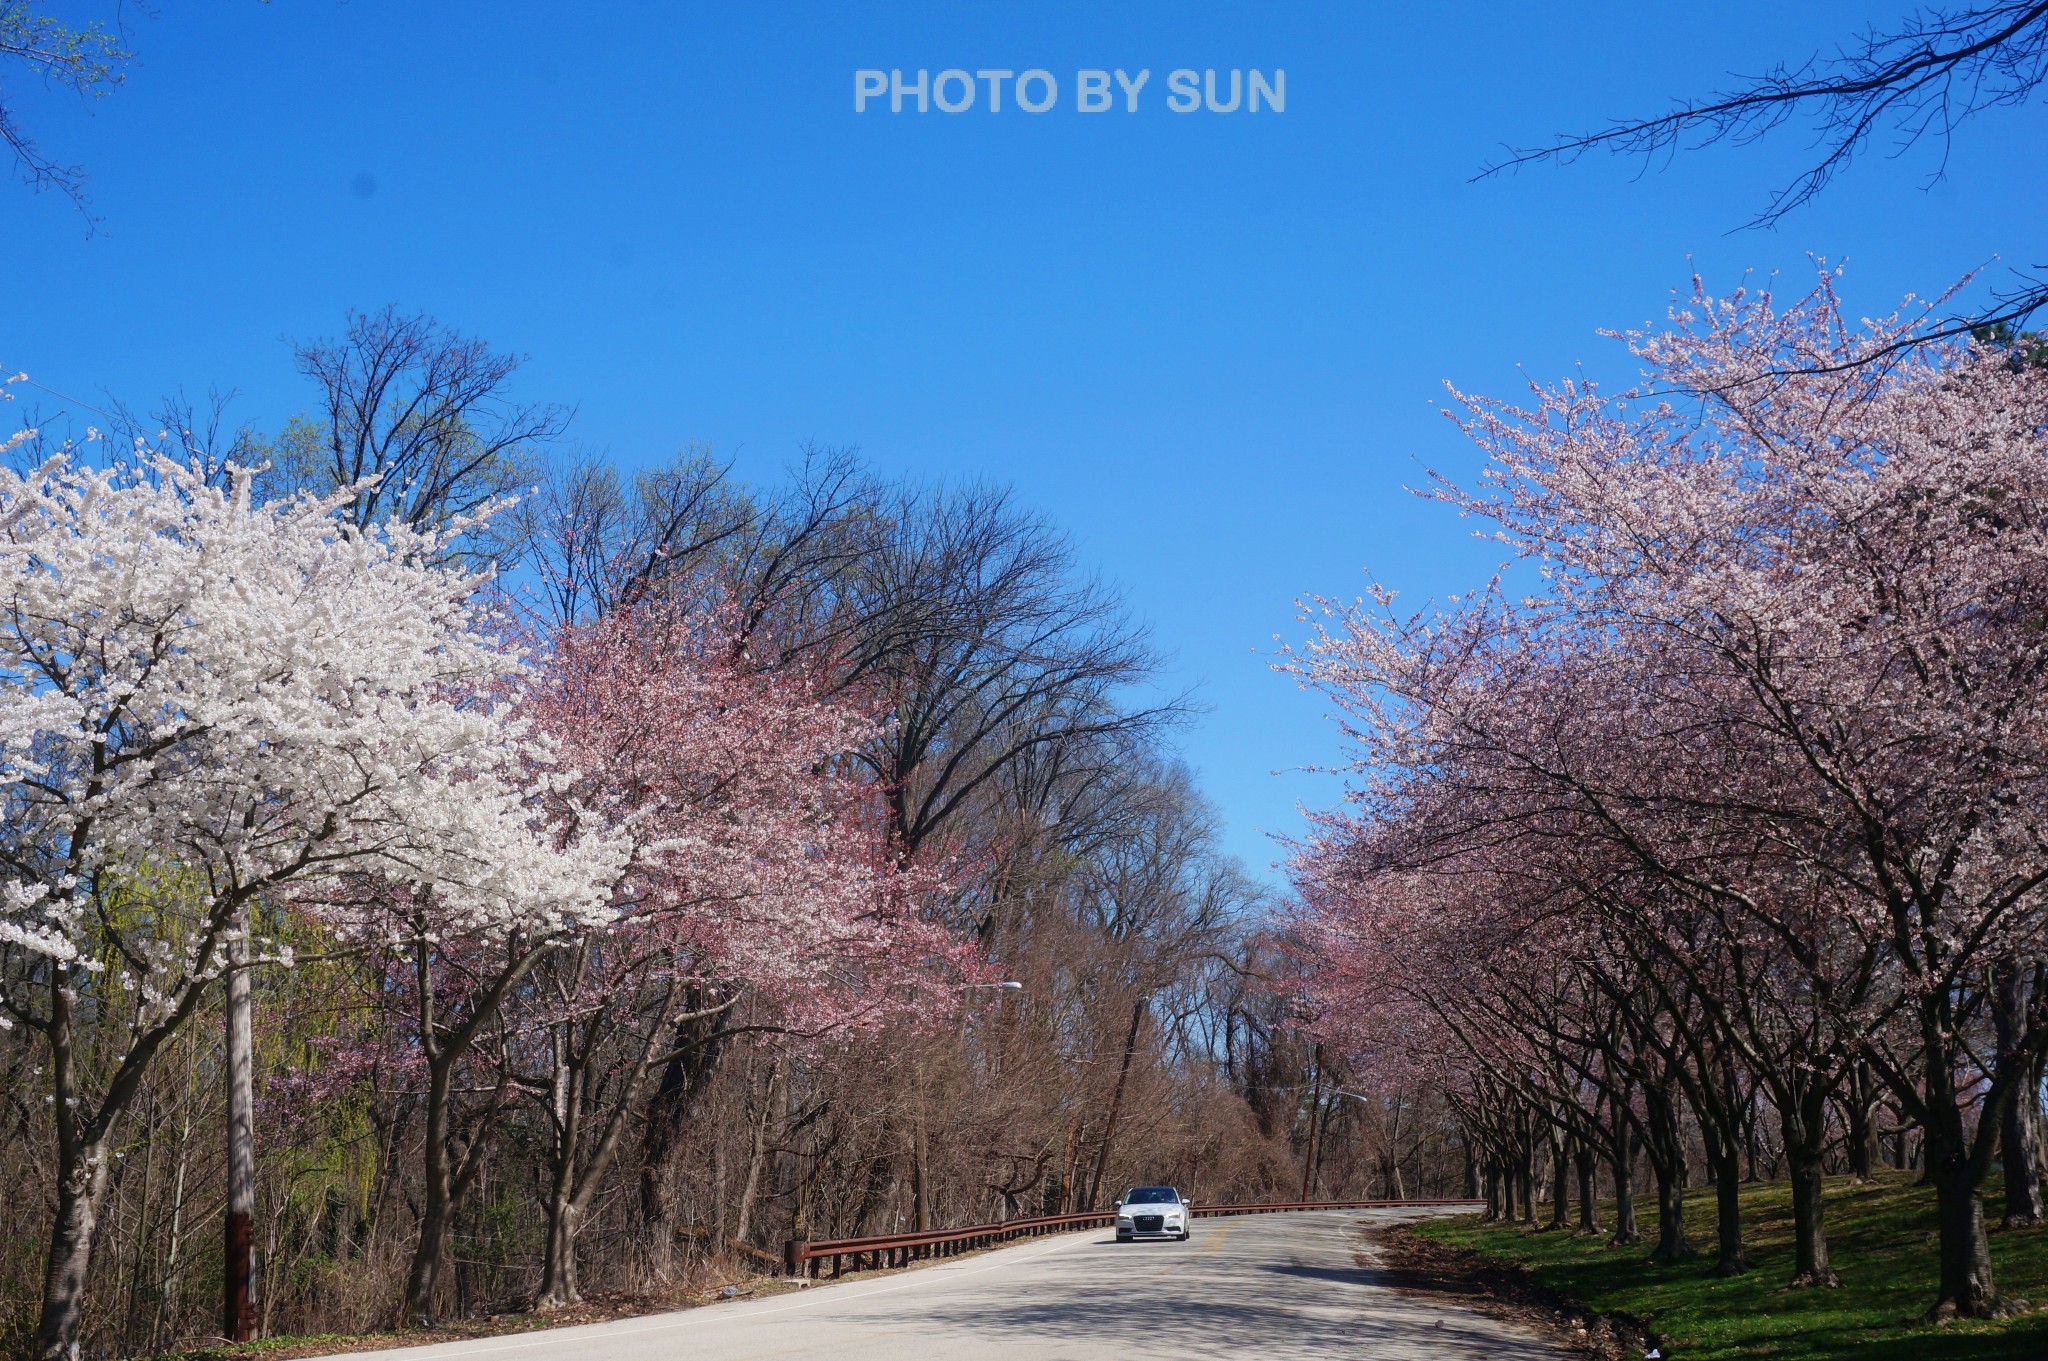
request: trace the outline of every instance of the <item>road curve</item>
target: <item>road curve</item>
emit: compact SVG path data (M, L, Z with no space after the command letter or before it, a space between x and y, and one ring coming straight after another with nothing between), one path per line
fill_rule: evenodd
M517 1335L354 1355L350 1361L740 1361L948 1361L952 1358L1029 1358L1034 1361L1127 1361L1133 1358L1255 1358L1260 1361L1372 1358L1376 1361L1553 1361L1565 1353L1490 1317L1396 1293L1354 1262L1360 1225L1416 1218L1428 1212L1411 1209L1295 1213L1198 1220L1190 1242L1118 1245L1100 1229L1041 1239L895 1274L686 1311Z

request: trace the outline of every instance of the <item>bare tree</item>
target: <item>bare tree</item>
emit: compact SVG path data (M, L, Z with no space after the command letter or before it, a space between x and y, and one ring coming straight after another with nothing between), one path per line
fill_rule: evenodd
M1774 67L1729 91L1681 103L1662 115L1628 121L1513 151L1481 171L1481 178L1541 161L1569 162L1592 150L1647 156L1722 142L1748 143L1803 115L1815 124L1817 159L1788 184L1779 187L1748 226L1770 226L1817 195L1880 133L1892 133L1898 151L1931 137L1941 144L1943 165L1957 128L1980 111L2030 102L2048 78L2048 0L2001 0L1957 9L1933 9L1914 14L1890 31L1868 30L1829 56ZM2048 302L2048 282L2023 276L2018 285L1996 294L1990 310L1925 330L1906 344L1964 335L1982 327L2019 326Z
M531 568L549 622L559 625L581 623L605 614L673 575L697 570L714 551L751 529L762 513L745 491L729 481L729 469L699 449L684 449L668 464L627 477L607 462L582 454L552 472L506 516L502 536L509 554Z
M350 312L342 338L295 344L297 366L321 389L320 423L288 428L271 453L282 479L324 490L367 482L348 512L358 526L393 520L418 529L465 517L528 484L536 474L536 451L562 433L571 413L560 405L514 402L507 390L521 359L494 351L481 339L464 336L425 314L405 315L390 305L376 313Z
M873 625L854 641L848 682L880 683L892 694L894 723L870 759L906 853L913 853L1014 764L1046 751L1119 735L1158 732L1186 714L1187 702L1175 697L1150 705L1130 703L1158 667L1142 630L1130 621L1112 592L1075 572L1070 544L1041 519L1017 507L1004 490L974 486L961 491L903 498L887 518L892 530L884 550L863 563L856 596Z

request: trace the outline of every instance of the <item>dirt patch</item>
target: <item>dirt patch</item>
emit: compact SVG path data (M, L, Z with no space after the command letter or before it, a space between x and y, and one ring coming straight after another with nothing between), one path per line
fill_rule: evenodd
M1407 1225L1373 1226L1363 1230L1370 1249L1356 1255L1359 1264L1377 1271L1385 1284L1412 1297L1440 1300L1527 1328L1567 1348L1606 1361L1637 1361L1660 1340L1640 1319L1624 1314L1602 1315L1546 1286L1525 1268L1414 1234Z
M592 1296L572 1307L538 1314L515 1308L428 1327L367 1334L264 1339L248 1344L202 1344L168 1353L154 1361L279 1361L419 1346L531 1332L682 1310L740 1299L757 1298L800 1288L794 1280L753 1278L740 1280L711 1290L660 1296L616 1294Z
M589 1296L578 1305L542 1314L531 1313L523 1302L510 1302L482 1314L429 1327L364 1334L269 1338L242 1345L200 1341L143 1361L299 1361L309 1358L421 1346L538 1331L671 1312L784 1293L835 1280L871 1280L942 1264L951 1264L1014 1244L997 1244L943 1258L921 1259L908 1266L846 1271L842 1279L825 1274L815 1281L777 1276L747 1276L743 1265L721 1274L714 1266L706 1271L713 1282L705 1287L658 1295L618 1293ZM763 1265L781 1266L779 1258L748 1250Z

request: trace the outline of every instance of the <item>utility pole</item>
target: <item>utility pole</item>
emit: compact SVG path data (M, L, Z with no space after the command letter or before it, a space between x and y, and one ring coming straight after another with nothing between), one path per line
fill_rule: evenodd
M253 1218L255 1203L253 1136L253 1037L249 966L249 907L242 905L228 948L228 971L226 981L225 1050L227 1084L227 1168L228 1192L225 1233L223 1336L233 1342L249 1341L254 1334L253 1279Z

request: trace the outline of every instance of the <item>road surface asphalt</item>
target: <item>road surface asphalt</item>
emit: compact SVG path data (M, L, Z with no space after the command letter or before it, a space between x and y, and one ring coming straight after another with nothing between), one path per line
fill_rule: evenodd
M514 1335L354 1355L350 1361L608 1361L938 1361L952 1358L1099 1361L1145 1358L1255 1358L1259 1361L1358 1357L1381 1361L1554 1361L1565 1352L1510 1325L1445 1303L1398 1294L1354 1261L1362 1224L1418 1218L1428 1210L1298 1212L1198 1220L1190 1242L1119 1244L1100 1229L1029 1240L989 1252L887 1275L816 1284L804 1290L678 1312Z

